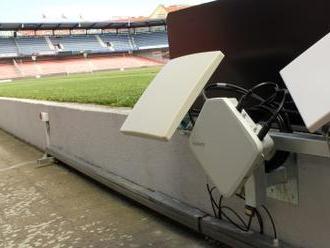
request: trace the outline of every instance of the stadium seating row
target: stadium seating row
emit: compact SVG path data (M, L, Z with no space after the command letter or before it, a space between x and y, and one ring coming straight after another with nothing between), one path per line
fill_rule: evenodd
M22 61L12 64L0 64L0 84L2 80L19 78L30 77L39 77L47 75L61 74L84 73L88 72L89 73L96 71L134 68L156 66L162 65L162 63L157 61L137 56L130 55L122 56L99 57L84 59L80 58L76 58L61 60L39 61L25 61L27 62Z
M6 38L0 38L0 57L15 57L37 55L54 55L62 52L83 53L85 52L92 53L126 52L149 49L164 48L168 47L167 32L161 31L163 32L153 32L133 34L112 34L90 35L59 36L57 37L28 37Z

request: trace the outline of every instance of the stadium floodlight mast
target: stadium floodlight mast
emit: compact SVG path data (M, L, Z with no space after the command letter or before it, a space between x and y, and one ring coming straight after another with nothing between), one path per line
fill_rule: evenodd
M244 187L245 192L246 206L254 208L264 203L265 194L265 175L263 162L272 156L274 149L274 143L268 134L263 140L258 139L259 126L255 124L245 111L239 112L236 108L237 103L236 99L221 98L207 99L197 120L190 136L190 148L204 170L217 188L221 195L228 197L232 196ZM121 132L125 134L164 141L170 140L181 122L225 56L219 51L214 51L185 56L172 60L166 65L161 70L136 104L121 128Z

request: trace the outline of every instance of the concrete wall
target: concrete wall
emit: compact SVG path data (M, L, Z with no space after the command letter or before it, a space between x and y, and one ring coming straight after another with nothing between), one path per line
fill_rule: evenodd
M0 127L20 138L42 149L45 149L45 142L43 126L38 117L39 111L46 111L50 114L51 146L69 155L93 164L101 176L107 170L145 187L164 193L201 210L211 213L209 201L205 186L208 178L193 157L187 145L188 141L187 136L177 132L172 140L168 143L164 143L125 136L118 132L129 111L125 109L112 109L107 107L71 104L67 104L0 98ZM299 171L299 182L300 202L298 206L269 199L267 203L276 220L280 238L294 245L301 247L328 247L330 242L330 199L327 194L330 187L330 160L325 158L298 155ZM242 202L236 198L225 201L235 207L242 208ZM270 224L266 222L267 233L271 234Z

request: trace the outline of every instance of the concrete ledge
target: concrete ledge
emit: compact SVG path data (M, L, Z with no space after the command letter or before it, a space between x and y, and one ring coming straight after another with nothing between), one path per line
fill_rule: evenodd
M39 118L39 112L48 112L50 117L50 146L52 151L68 158L88 164L85 169L87 174L94 172L98 180L104 183L111 179L109 175L116 175L145 189L160 193L201 212L193 212L186 215L169 212L168 216L174 219L181 217L181 221L195 230L200 229L212 237L216 237L224 233L218 231L220 227L208 224L211 220L207 222L202 221L196 224L196 218L200 218L203 212L211 215L212 211L205 185L207 181L207 177L189 150L187 137L177 132L172 140L166 143L125 136L118 131L130 110L126 109L112 109L108 107L16 99L0 98L0 128L41 149L45 150L45 142L44 127ZM280 239L299 247L312 247L327 248L330 241L329 233L330 219L329 211L330 205L327 188L330 188L330 159L306 155L299 155L297 160L299 168L299 187L300 201L298 206L291 205L283 202L268 199L267 204L276 221ZM151 193L146 197L130 190L126 194L130 194L146 204L151 204L150 198L161 200ZM226 199L226 204L236 209L242 209L242 202L237 199ZM265 233L271 236L272 231L265 215ZM112 184L120 190L125 191L120 185ZM226 240L227 234L220 238ZM240 232L239 236L247 240ZM163 212L170 211L166 207Z

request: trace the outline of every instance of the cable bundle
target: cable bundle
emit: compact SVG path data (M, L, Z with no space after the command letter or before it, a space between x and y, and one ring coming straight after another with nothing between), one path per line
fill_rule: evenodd
M256 216L259 227L259 233L264 235L264 222L262 216L257 208L252 208L246 213L249 217L247 223L242 216L238 214L235 210L227 206L223 205L223 196L219 197L218 204L217 202L213 194L213 193L216 188L214 187L211 188L209 184L207 184L207 191L208 191L212 207L215 217L219 219L223 219L227 221L240 230L244 232L249 232L253 221ZM278 242L277 231L275 223L273 218L270 212L266 206L262 205L262 209L264 210L268 217L272 225L274 242ZM227 212L229 212L233 214L239 222L234 221ZM236 196L245 201L245 197L237 193Z
M259 84L248 90L242 87L232 84L224 83L220 83L212 84L208 86L204 89L203 94L204 99L209 99L207 96L207 92L211 90L216 90L218 89L235 92L241 95L241 97L237 106L237 109L240 113L244 109L249 113L256 111L261 111L270 114L270 117L265 121L261 130L258 135L259 139L262 141L270 129L272 124L276 121L279 127L288 131L291 131L290 123L288 118L287 111L284 107L287 97L288 93L286 89L281 89L277 84L270 82L265 82ZM255 92L263 88L270 88L273 92L270 97L266 98L266 99ZM257 103L249 104L252 99Z

